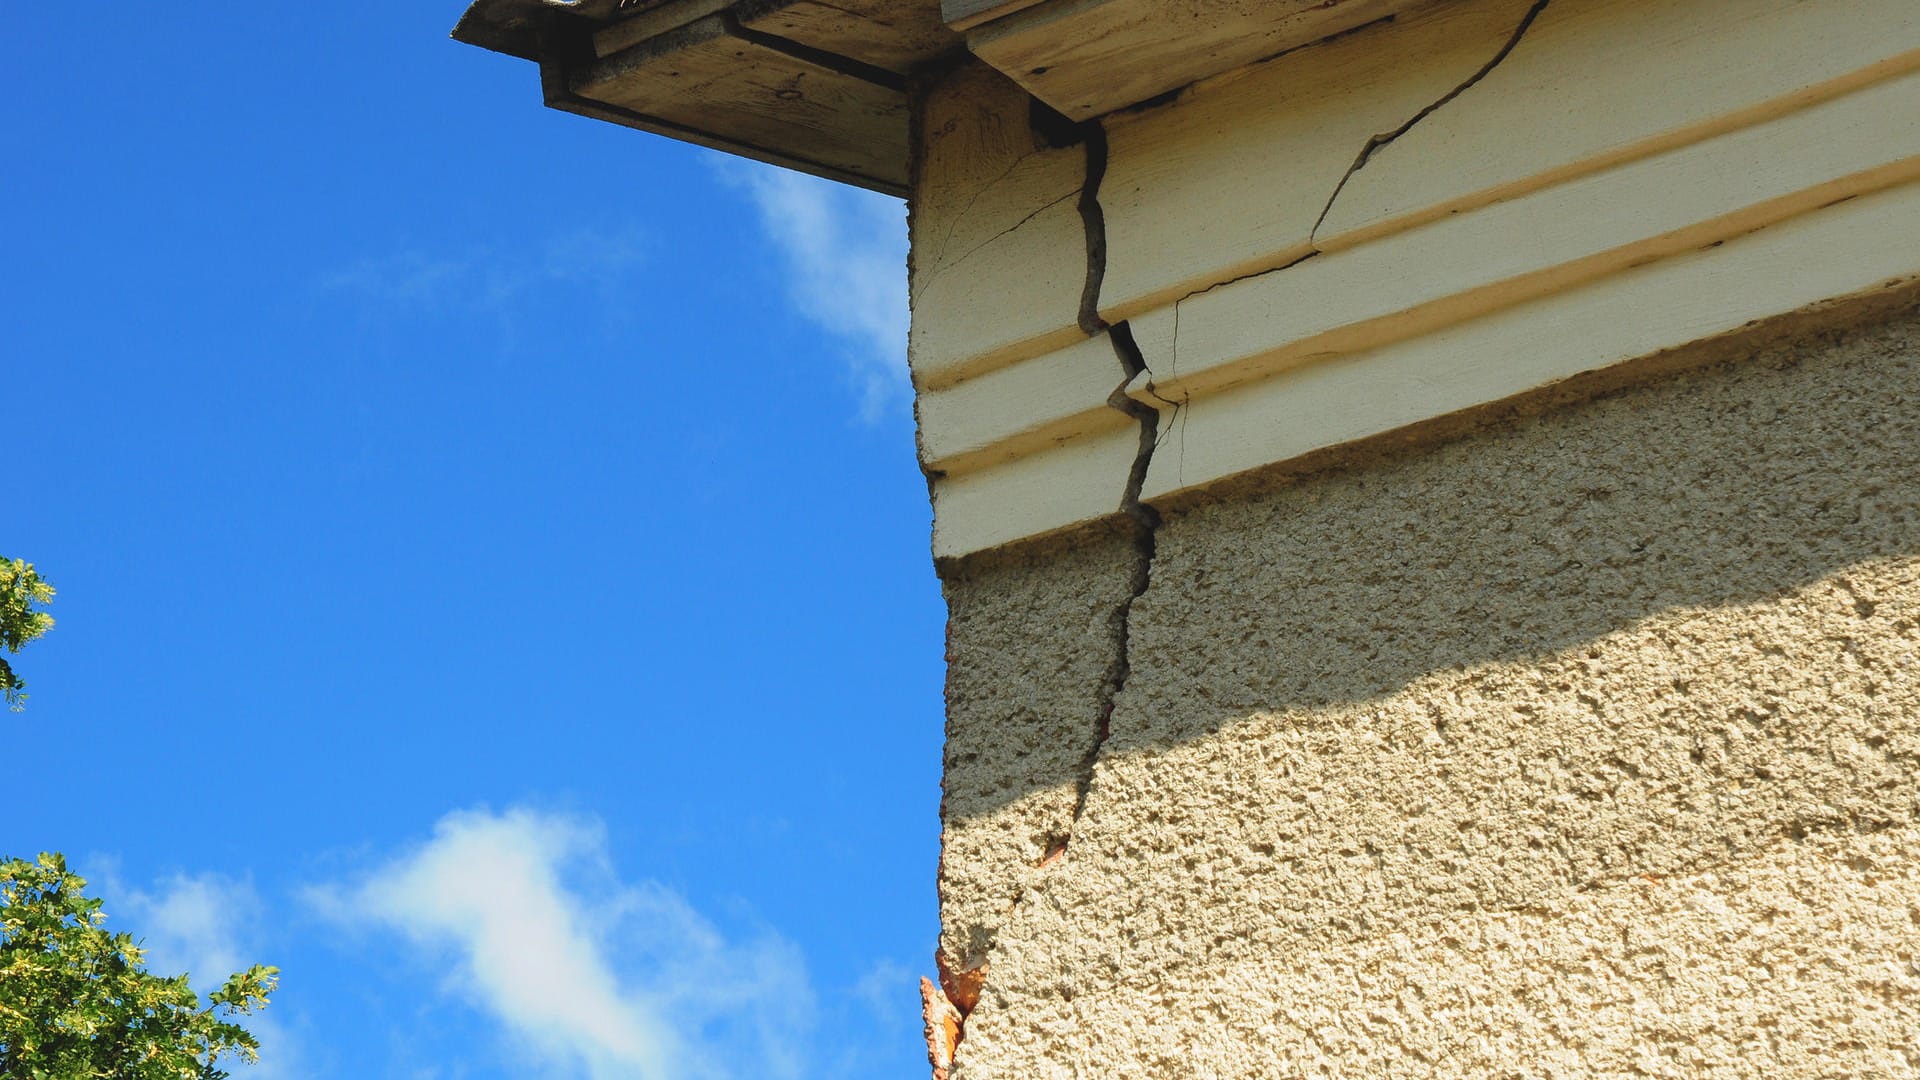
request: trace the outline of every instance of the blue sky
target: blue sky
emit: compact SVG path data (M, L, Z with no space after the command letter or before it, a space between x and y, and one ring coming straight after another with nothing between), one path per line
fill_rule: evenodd
M17 658L32 695L27 713L0 715L9 786L0 815L0 854L63 850L105 893L115 925L147 937L155 962L209 981L255 959L283 968L283 988L259 1025L267 1059L238 1077L898 1077L923 1069L914 991L935 935L942 606L928 556L926 488L915 467L904 370L904 222L901 204L541 108L533 68L446 40L460 3L20 7L0 45L6 146L0 342L7 392L8 494L0 504L0 554L29 558L57 585L56 630Z

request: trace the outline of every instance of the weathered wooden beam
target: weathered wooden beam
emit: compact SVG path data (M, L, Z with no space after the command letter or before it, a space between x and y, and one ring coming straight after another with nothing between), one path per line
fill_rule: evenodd
M1026 0L942 0L949 24L966 30L968 48L1071 119L1088 119L1145 101L1198 80L1299 48L1433 0Z
M558 106L897 194L906 191L909 114L903 79L889 72L742 27L730 11L709 15L570 69Z
M964 49L962 38L943 24L937 6L929 0L750 0L735 6L741 23L752 30L797 42L903 75L935 58Z
M960 38L941 23L937 0L659 0L639 4L617 0L476 0L455 31L459 40L540 61L549 106L898 195L905 193L908 155L907 73L962 46Z
M956 30L965 30L984 22L1007 15L1042 2L1042 0L941 0L941 14L947 25Z

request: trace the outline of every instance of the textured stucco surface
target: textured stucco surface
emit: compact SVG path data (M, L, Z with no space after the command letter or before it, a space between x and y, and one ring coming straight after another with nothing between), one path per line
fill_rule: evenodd
M942 812L944 825L939 886L943 926L940 948L956 968L972 968L987 955L995 932L1049 853L1065 841L1094 754L1101 715L1111 703L1120 655L1118 619L1131 593L1138 558L1128 536L1103 533L1071 548L1038 550L948 573L947 724Z
M1127 674L1066 856L1036 871L1030 861L1072 800L1059 769L1089 746L1084 686L1100 666L1101 613L1123 598L1118 544L947 583L955 619L943 916L949 943L998 918L984 995L966 1025L958 1078L1138 1076L1920 1076L1920 336L1912 315L1843 336L1821 336L1420 451L1170 513L1158 532L1150 583L1127 620Z

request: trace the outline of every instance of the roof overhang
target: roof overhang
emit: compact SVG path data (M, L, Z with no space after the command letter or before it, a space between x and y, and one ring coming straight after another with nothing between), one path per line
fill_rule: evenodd
M527 0L477 0L454 28L455 39L539 63L548 106L897 195L906 194L909 151L907 78L915 68L961 49L961 39L942 25L936 0Z
M1068 118L1086 120L1153 99L1200 79L1285 53L1431 0L776 0L475 0L454 30L455 39L539 63L547 105L897 195L906 194L910 153L908 79L918 70L968 49Z

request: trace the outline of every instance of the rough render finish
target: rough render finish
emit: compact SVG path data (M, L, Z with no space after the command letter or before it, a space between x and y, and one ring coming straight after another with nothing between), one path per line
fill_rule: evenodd
M977 560L948 574L947 714L940 893L942 920L941 951L955 969L975 968L988 956L995 935L1019 895L1038 878L1040 864L1065 843L1119 677L1121 619L1132 596L1138 560L1130 535L1108 530L1072 547L1022 551L994 561Z
M1098 693L1068 692L1112 661L1099 616L1117 597L1126 553L1118 544L948 580L955 635L943 942L991 945L985 992L966 1025L955 1078L1097 1076L1920 1076L1920 316L1839 338L1813 339L1430 449L1180 510L1159 527L1149 586L1119 628L1129 671L1063 859L1031 866L1070 802L1069 762L1096 736ZM1043 725L1028 726L1039 685L1062 687Z

